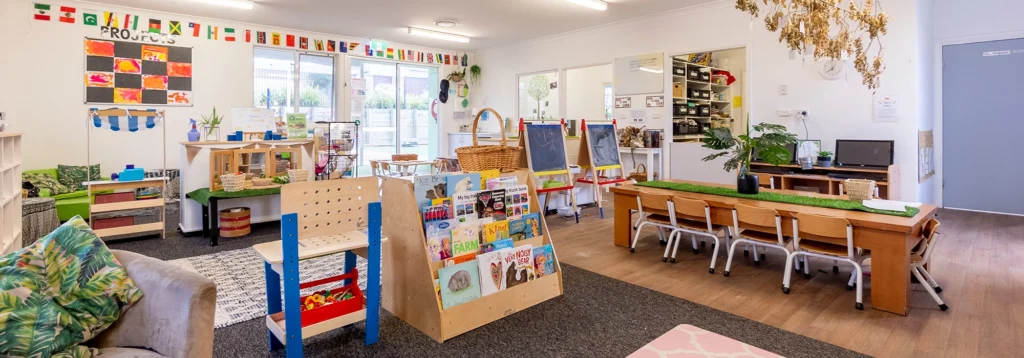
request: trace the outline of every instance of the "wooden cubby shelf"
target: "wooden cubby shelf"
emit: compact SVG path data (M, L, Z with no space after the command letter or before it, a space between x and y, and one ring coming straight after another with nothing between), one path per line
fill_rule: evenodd
M878 196L883 199L894 200L899 200L899 165L891 165L884 169L880 168L823 167L814 166L811 170L821 174L805 174L798 165L781 165L777 167L794 172L782 174L770 172L771 164L754 162L751 165L751 172L758 175L763 187L773 185L775 189L795 190L816 188L819 193L835 195L846 194L841 192L840 187L847 178L835 178L827 175L831 173L839 173L853 176L862 175L876 181Z

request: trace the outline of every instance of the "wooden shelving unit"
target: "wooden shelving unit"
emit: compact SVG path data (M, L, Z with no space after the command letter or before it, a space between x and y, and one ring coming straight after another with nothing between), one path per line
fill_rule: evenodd
M802 188L816 188L819 193L836 195L840 194L839 187L847 178L836 178L828 176L829 173L840 173L845 175L869 177L876 182L879 198L893 200L899 200L899 166L894 164L885 169L837 167L823 167L815 166L811 169L823 174L804 174L798 165L782 165L777 167L794 173L786 173L782 174L769 172L774 165L764 163L752 162L750 171L757 174L763 183L768 183L769 179L774 180L775 189L796 190Z
M672 99L673 109L673 131L672 136L673 142L701 142L702 134L681 132L677 130L676 124L685 122L694 121L703 128L710 126L714 120L721 120L728 121L731 127L732 116L720 116L704 115L689 113L680 113L680 108L685 108L692 104L699 106L704 105L708 106L709 112L716 110L729 115L732 108L732 86L715 84L710 81L696 80L687 75L692 72L707 73L709 78L713 72L721 69L687 62L684 56L675 56L673 60L672 81L674 85L680 85L683 90L682 96L674 94ZM691 96L690 91L709 91L709 96Z
M21 152L22 138L22 133L6 132L0 132L0 256L16 251L22 247L22 190L21 186L22 168L22 156Z

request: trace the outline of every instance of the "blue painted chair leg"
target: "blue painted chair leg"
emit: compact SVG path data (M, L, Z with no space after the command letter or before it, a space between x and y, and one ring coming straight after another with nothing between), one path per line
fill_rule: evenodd
M365 330L366 330L365 344L370 345L374 344L378 341L379 335L379 316L381 296L381 222L381 204L378 202L374 203L370 203L368 207L369 213L369 225L368 230L369 246L367 252L368 267L367 274L367 293Z
M579 222L579 214L578 212L574 214L576 223L578 224Z
M282 310L280 276L272 268L270 264L265 262L265 266L267 309L267 314L269 315L283 311ZM278 340L276 336L268 330L268 346L271 351L284 347L284 344Z
M599 208L600 219L603 219L604 218L603 213L603 208Z
M284 293L284 308L286 320L286 341L285 345L287 357L292 358L303 357L302 337L300 292L298 246L297 213L283 215L281 222L283 253Z
M343 273L347 273L356 268L357 258L356 254L350 250L345 252L344 267ZM347 279L343 281L343 285L350 285L352 280Z

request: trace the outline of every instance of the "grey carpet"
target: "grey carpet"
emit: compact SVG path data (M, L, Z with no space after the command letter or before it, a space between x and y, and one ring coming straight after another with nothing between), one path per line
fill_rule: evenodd
M561 296L489 324L440 344L384 310L381 310L380 341L374 346L364 347L364 327L362 323L304 340L305 357L491 357L495 356L566 357L624 357L679 324L690 324L787 357L864 357L858 353L744 318L580 269L563 263L565 295ZM167 240L145 239L110 243L111 248L128 250L168 260L251 246L252 244L277 239L277 224L270 223L256 228L245 238L222 239L220 247L212 248L200 237L186 238L169 231ZM284 350L268 352L264 320L256 319L215 330L215 357L284 357ZM176 218L169 217L169 224L177 225Z

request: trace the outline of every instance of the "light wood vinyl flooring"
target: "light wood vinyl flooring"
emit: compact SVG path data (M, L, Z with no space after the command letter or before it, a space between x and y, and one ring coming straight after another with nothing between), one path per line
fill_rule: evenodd
M840 265L840 274L832 274L830 261L812 260L812 277L808 280L794 274L791 295L781 293L785 255L779 250L767 251L767 260L755 268L752 257L744 257L739 249L728 278L722 275L726 261L725 247L720 251L714 276L708 273L711 255L710 242L699 255L692 254L688 238L681 246L675 264L660 262L663 250L653 229L645 229L635 253L613 245L612 201L607 200L604 220L599 219L596 208L584 208L580 224L552 215L546 218L561 261L584 269L708 306L869 355L883 357L1013 357L1024 353L1024 218L949 210L940 210L941 234L930 270L943 289L940 295L951 308L942 312L920 285L912 285L909 316L900 316L872 309L870 303L870 278L865 278L865 311L854 310L855 293L844 289L851 267Z

